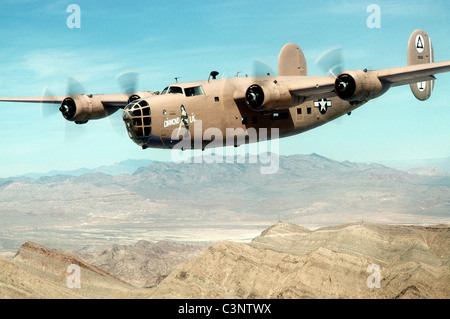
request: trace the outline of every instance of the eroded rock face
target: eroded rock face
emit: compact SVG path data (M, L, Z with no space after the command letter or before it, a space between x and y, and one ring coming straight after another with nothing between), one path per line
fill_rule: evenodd
M117 278L116 272L124 275L127 264L130 271L141 270L140 279L153 280L158 272L169 264L164 264L153 273L142 267L153 258L182 258L184 250L189 250L185 244L173 243L150 243L141 241L129 247L115 246L104 251L101 269L91 265L79 257L60 250L53 250L31 242L25 243L11 261L0 258L0 297L5 298L439 298L448 299L450 283L450 226L433 226L429 227L356 223L310 230L287 222L280 222L265 230L249 243L217 242L191 261L180 261L170 274L152 288L147 289L134 287ZM81 270L81 289L71 289L66 286L67 265L76 264ZM105 271L106 266L111 268L112 275Z
M165 241L152 242L141 240L132 245L115 245L100 252L89 253L77 252L79 256L91 264L96 266L116 276L122 280L136 287L152 287L156 285L172 271L175 266L192 259L198 256L206 250L207 246L203 244L190 244Z
M249 244L222 242L212 245L202 256L182 265L171 274L155 289L153 296L165 296L171 298L448 298L450 282L450 255L446 247L450 247L450 230L449 226L425 227L377 225L364 223L322 228L315 231L311 231L289 223L281 222L266 230ZM375 288L376 270L377 268L380 288Z
M53 250L32 242L26 242L19 250L15 257L10 262L4 259L0 260L0 292L1 298L112 298L117 297L126 298L138 294L137 290L133 287L104 271L85 262L76 256L63 251ZM70 267L72 265L79 267L80 279L80 284L79 289L67 284L67 278L74 274Z

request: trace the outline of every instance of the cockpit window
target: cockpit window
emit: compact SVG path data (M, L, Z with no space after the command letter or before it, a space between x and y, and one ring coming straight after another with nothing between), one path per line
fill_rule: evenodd
M168 91L169 94L183 94L183 91L181 87L175 86L170 86L169 90Z
M185 95L189 97L189 96L204 95L204 92L202 86L197 86L195 87L185 88Z
M163 95L167 93L168 89L168 87L165 87L161 93L161 95Z

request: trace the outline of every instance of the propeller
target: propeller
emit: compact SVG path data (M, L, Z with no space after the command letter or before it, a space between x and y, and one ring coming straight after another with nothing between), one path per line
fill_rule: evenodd
M127 71L118 75L116 78L123 93L132 93L136 91L138 79L138 73L133 71ZM43 118L47 118L58 113L67 114L70 119L71 115L71 112L75 112L74 106L69 101L62 103L59 109L52 104L41 103L41 115ZM74 77L69 77L67 84L66 95L85 94L86 91L84 85ZM118 119L113 119L113 116L109 116L110 122L116 132L119 130L117 123L121 122L121 117L117 116ZM54 95L46 86L43 91L42 96L50 96ZM76 127L78 128L84 125L75 125L68 123L66 125L66 137L70 131L67 127ZM111 115L117 111L117 109L111 109ZM123 135L122 124L121 126L120 134Z
M44 103L40 103L41 117L45 119L49 119L57 114L59 114L67 112L71 112L70 107L67 105L56 107L55 104ZM81 125L75 125L68 122L70 121L66 121L64 138L65 142L72 142L76 140L75 136L79 137L85 134L85 127L78 127ZM73 77L69 77L67 84L66 94L69 95L77 94L81 94L85 92L84 86L78 80ZM49 96L55 96L46 85L42 93L42 97Z
M42 118L48 118L58 113L59 113L58 108L55 107L55 105L47 103L42 103L41 101L40 105L41 115ZM46 87L44 87L41 97L49 96L53 96L55 94L52 94L52 93L46 85Z
M137 92L138 84L138 80L139 74L135 71L124 71L116 76L116 79L121 89L122 93L132 93ZM123 125L122 114L118 115L114 114L108 117L110 122L111 126L114 130L119 136L123 136ZM129 101L133 100L139 96L131 95Z
M318 57L315 62L318 66L322 68L327 74L332 74L336 78L343 71L342 54L342 47L336 46L328 49L322 52Z
M276 73L269 65L269 64L259 59L255 59L253 62L253 76L258 77L263 77L268 75L269 74L272 76L276 75Z
M67 90L67 95L70 95L85 94L85 89L81 82L76 79L72 77L69 77L68 81ZM59 110L65 118L71 118L75 115L76 111L76 109L75 105L71 99L66 99L68 100L64 100L59 109Z
M334 46L323 51L317 58L315 62L318 66L322 68L326 73L334 76L335 80L335 89L337 94L341 96L343 94L348 91L352 91L354 86L354 80L352 83L352 78L347 75L341 73L344 71L343 62L342 46ZM342 117L335 123L339 123L338 121L342 121ZM351 112L347 114L350 115Z
M264 77L269 76L267 75L273 76L277 75L276 71L266 62L261 59L257 58L256 57L253 61L250 73L245 75L253 77ZM243 74L243 71L239 71L235 73L234 72L234 77L238 77L239 73ZM224 71L223 75L222 73L222 78L227 78Z
M80 81L73 77L69 77L68 81L67 90L67 95L81 94L85 94L85 90L86 91L84 87L81 83Z
M85 135L86 131L86 127L83 125L75 125L75 123L71 123L68 121L66 121L65 130L65 143L72 143L79 139L80 137ZM73 77L69 77L67 85L67 95L85 94L86 90L80 81ZM60 106L59 110L62 114L66 113L75 112L74 106L71 106L66 104Z
M132 93L137 91L138 75L138 73L134 71L127 71L118 75L116 78L121 88L123 93Z

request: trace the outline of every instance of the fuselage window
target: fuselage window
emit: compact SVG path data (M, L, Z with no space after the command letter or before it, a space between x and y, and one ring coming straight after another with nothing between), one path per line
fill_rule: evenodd
M172 87L169 87L168 94L183 94L183 91L181 87L174 86L170 86Z
M185 95L189 97L189 96L204 95L204 92L202 86L197 86L195 87L185 88Z
M274 120L278 120L289 119L289 115L288 112L278 112L276 113L272 113L271 115L271 119Z

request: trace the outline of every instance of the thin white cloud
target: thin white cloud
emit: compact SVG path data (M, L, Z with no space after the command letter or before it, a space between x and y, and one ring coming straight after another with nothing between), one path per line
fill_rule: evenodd
M54 91L58 91L65 90L67 85L67 78L74 77L83 82L90 83L96 83L109 81L112 83L116 75L124 70L126 66L116 56L97 49L82 49L72 50L50 49L41 49L26 53L21 57L17 58L18 62L15 66L16 70L18 69L33 78L32 82L38 84L40 90L44 84L49 87Z

